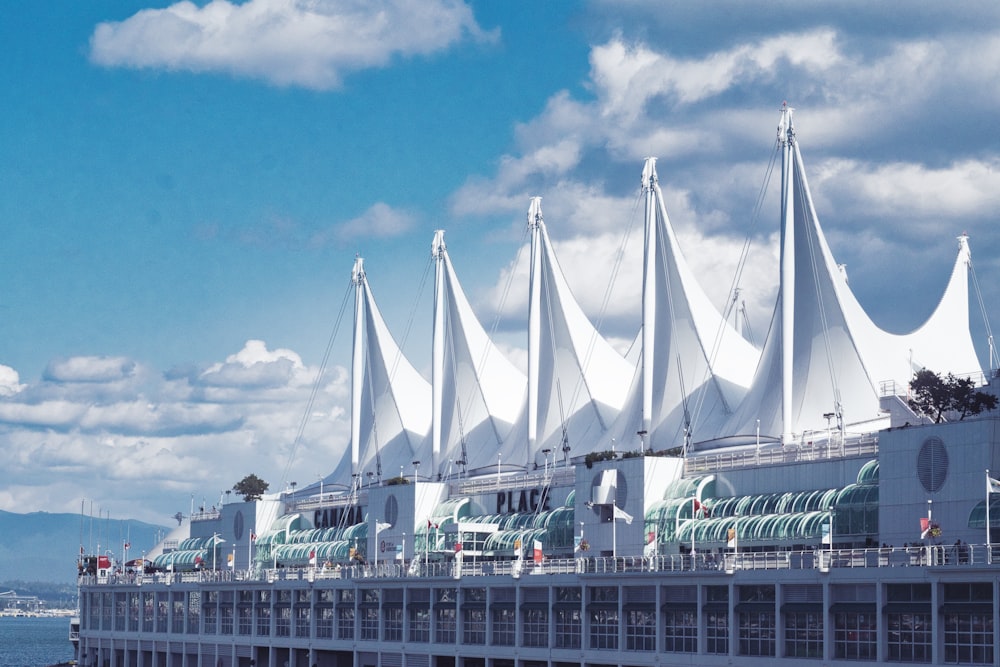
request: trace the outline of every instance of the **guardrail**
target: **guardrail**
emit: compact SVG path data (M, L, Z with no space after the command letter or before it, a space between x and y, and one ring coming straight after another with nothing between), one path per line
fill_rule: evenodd
M781 447L749 448L734 452L722 452L688 457L685 462L685 475L749 468L764 465L774 465L836 459L878 456L878 439L876 434L870 433L849 435L842 444L835 434L832 440L807 444L794 444Z
M344 579L456 578L494 576L519 576L546 574L611 575L634 573L687 574L693 572L717 572L730 574L736 571L769 570L799 570L847 568L863 569L895 567L975 568L1000 567L1000 545L976 545L963 544L887 548L751 552L715 554L707 553L665 555L650 557L635 556L572 558L548 558L539 563L528 560L469 559L426 563L379 563L377 568L363 564L345 566L265 569L259 570L212 570L189 572L143 574L130 572L110 574L106 576L82 575L79 580L80 585L121 584L148 584L233 583L291 581L314 581Z

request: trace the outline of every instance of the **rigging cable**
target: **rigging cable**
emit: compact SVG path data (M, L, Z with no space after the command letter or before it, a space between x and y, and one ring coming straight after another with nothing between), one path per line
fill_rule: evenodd
M320 388L321 382L329 361L333 345L338 334L351 292L352 283L349 283L332 332L328 340L322 360L295 437L292 444L286 465L283 472L279 487L284 488L286 482L298 448L304 435L305 429Z
M972 261L971 252L970 250L968 255L969 271L972 277L972 281L974 289L983 319L985 327L989 349L989 358L990 372L991 376L995 375L1000 367L1000 362L998 362L996 350L987 311L984 302L983 297Z

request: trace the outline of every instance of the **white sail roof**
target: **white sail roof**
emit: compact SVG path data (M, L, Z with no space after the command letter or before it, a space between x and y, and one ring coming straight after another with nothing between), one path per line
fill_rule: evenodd
M437 263L435 310L435 348L440 343L441 364L435 363L434 391L440 391L440 407L436 407L434 431L439 433L439 442L433 445L437 472L446 476L456 461L461 462L453 470L476 469L496 464L498 455L507 460L512 454L503 448L513 425L524 411L527 379L494 345L476 317L457 278L443 239L443 231L437 231L432 251Z
M431 422L431 397L430 386L405 357L390 333L376 304L359 257L354 273L359 296L357 302L355 340L355 363L353 385L355 400L352 411L354 472L365 475L373 472L378 479L395 477L400 466L409 467L412 461L423 456L423 445L427 440Z
M753 385L726 428L725 435L754 435L758 422L761 434L788 442L793 438L807 438L810 431L823 432L840 421L847 430L874 430L887 425L887 418L880 410L881 383L891 381L905 388L915 370L924 367L939 373L969 374L980 370L968 327L968 248L964 240L960 241L959 255L943 299L927 322L910 334L893 335L876 326L861 307L831 253L814 208L800 152L791 123L791 109L785 109L780 131L786 132L782 217L782 275L775 313Z
M655 158L648 158L644 166L642 182L647 199L646 205L643 328L640 337L643 354L633 380L628 402L611 433L625 449L633 449L639 431L647 430L646 446L658 450L682 445L687 431L695 438L713 437L745 394L753 377L760 353L729 324L712 304L691 271L680 248L665 208L655 169Z
M513 462L533 465L544 459L543 450L554 452L553 458L578 456L593 450L617 416L625 400L633 367L600 334L589 320L574 297L555 257L541 212L540 198L533 198L528 215L528 222L532 229L532 260L529 303L529 388L525 430L514 430Z

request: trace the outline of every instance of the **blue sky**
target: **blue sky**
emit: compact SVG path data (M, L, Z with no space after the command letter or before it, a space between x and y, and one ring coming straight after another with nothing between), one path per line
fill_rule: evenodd
M523 359L524 280L500 303L508 271L522 279L527 267L516 265L529 197L539 194L564 272L595 320L624 230L633 226L603 329L623 346L638 325L639 232L633 211L643 156L655 155L671 218L690 261L709 294L723 304L745 237L753 240L743 286L751 323L762 338L774 299L777 216L773 184L755 223L754 202L765 178L782 100L791 104L820 220L860 299L878 323L897 332L915 327L932 311L954 260L957 235L967 231L987 312L998 304L1000 167L1000 8L987 2L965 4L961 12L934 2L866 3L530 2L254 0L186 3L60 0L23 4L0 21L5 120L0 126L0 214L5 250L0 282L0 441L9 474L0 482L0 509L77 511L83 498L112 514L163 522L195 498L210 503L246 473L305 484L335 465L348 439L349 331L340 329L316 405L292 460L291 449L359 252L387 321L418 368L427 368L431 294L419 289L434 229L444 228L453 260L486 327L501 310L499 338L515 360ZM985 328L974 304L973 336L982 343Z

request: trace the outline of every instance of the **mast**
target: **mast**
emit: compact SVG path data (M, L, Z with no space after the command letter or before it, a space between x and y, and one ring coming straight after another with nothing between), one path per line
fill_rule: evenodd
M641 435L643 452L649 448L648 439L652 426L652 415L656 329L656 274L655 269L658 250L657 246L655 186L657 179L655 168L656 157L646 157L641 179L642 188L645 194L644 252L642 297L641 410Z
M445 381L445 338L447 334L445 327L445 315L446 301L444 292L445 286L445 258L446 246L444 240L444 230L436 230L432 244L432 257L435 261L434 315L433 326L432 359L432 431L431 453L433 465L431 469L435 470L440 456L442 445L443 395Z
M541 197L531 197L527 220L531 236L530 274L529 281L528 350L528 378L527 401L528 418L527 423L528 452L534 454L538 435L540 353L541 333L541 259L542 245L539 238L543 221L541 207Z
M352 359L351 411L351 460L353 473L360 473L359 467L360 459L360 434L362 417L361 412L363 386L364 348L363 326L364 322L364 284L366 279L363 265L364 259L357 255L352 272L352 282L355 287L355 302Z
M792 405L793 379L794 335L795 271L795 243L794 230L795 206L792 183L795 136L792 120L793 109L784 103L781 110L781 118L778 128L778 141L782 149L781 251L780 272L781 315L780 320L781 342L781 383L782 445L790 444L792 440Z

